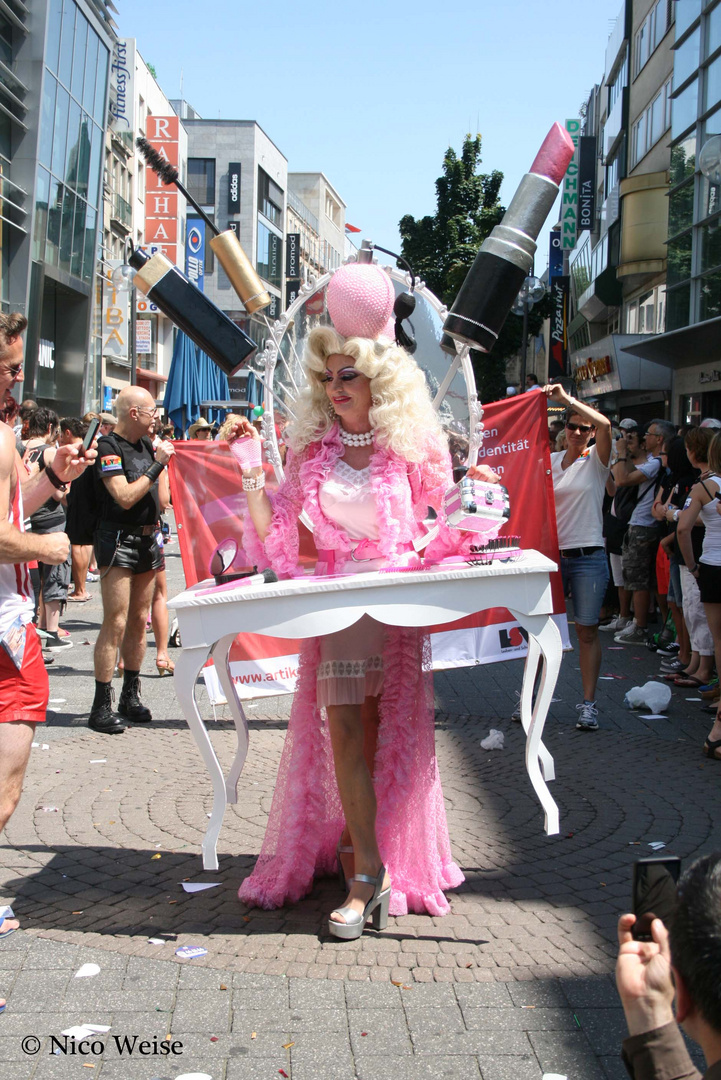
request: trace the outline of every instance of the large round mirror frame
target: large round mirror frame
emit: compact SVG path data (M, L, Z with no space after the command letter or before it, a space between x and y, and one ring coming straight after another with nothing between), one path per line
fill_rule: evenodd
M261 433L267 459L273 466L279 482L283 480L284 472L276 436L274 417L275 401L272 390L278 361L286 368L285 374L292 385L295 381L281 350L283 338L299 312L309 298L326 287L336 271L332 271L319 277L312 276L301 286L299 294L278 320L269 325L270 331L263 353L257 357L251 369L266 390L266 406L261 421ZM474 376L468 346L456 344L456 358L448 354L448 369L434 397L434 409L439 409L459 369L464 377L467 394L469 425L468 437L469 441L467 464L475 464L483 438L483 410L477 396ZM444 323L448 310L423 282L416 279L414 292L417 298L423 298ZM407 273L390 266L383 266L393 281L409 289L412 280ZM309 524L303 514L304 524Z

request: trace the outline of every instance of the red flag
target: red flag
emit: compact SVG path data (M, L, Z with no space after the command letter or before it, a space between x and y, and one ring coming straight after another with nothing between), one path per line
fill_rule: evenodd
M363 230L350 224L346 222L345 229L346 232L355 233L359 233Z

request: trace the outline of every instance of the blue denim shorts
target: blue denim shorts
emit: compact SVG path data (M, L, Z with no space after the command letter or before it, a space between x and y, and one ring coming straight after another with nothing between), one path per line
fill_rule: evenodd
M600 550L592 554L570 558L561 558L561 569L565 594L569 591L573 600L574 621L583 626L596 626L600 620L600 613L609 579L609 570L605 551Z
M680 609L683 605L681 583L680 576L680 565L671 558L670 563L670 577L667 595L667 603L675 603Z

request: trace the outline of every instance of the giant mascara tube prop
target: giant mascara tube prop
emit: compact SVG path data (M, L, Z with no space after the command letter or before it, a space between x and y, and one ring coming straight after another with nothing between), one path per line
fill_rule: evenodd
M571 136L559 123L555 123L543 143L529 171L523 178L500 224L495 227L483 243L444 323L444 332L459 341L483 352L489 352L495 343L525 278L532 270L536 246L535 241L552 207L575 149Z
M151 257L140 248L135 248L129 258L129 263L136 271L134 285L144 294L223 370L227 376L234 376L257 351L257 344L162 254L156 253Z
M243 303L249 315L270 305L271 298L241 246L236 234L230 229L220 232L217 227L200 207L180 181L177 169L163 157L146 139L139 137L136 141L136 145L150 166L166 185L174 184L203 220L212 234L210 245L229 279L233 288Z

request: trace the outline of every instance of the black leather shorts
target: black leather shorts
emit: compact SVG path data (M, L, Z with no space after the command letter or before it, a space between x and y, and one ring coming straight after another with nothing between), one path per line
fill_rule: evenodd
M163 551L158 546L155 534L148 536L138 536L126 533L122 529L110 530L103 529L96 532L94 538L94 548L97 565L100 571L111 566L129 569L135 574L141 574L149 571L162 569L164 565Z

